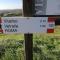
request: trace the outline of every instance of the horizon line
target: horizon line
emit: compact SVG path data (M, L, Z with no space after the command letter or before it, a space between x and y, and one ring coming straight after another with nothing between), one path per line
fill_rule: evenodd
M10 10L19 9L23 9L21 8L15 8L13 9L0 9L1 10Z

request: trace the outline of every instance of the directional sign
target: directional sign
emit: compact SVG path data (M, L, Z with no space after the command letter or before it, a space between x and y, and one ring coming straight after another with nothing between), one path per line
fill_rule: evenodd
M48 19L50 18L46 17L2 17L1 20L0 25L1 23L1 31L0 32L5 33L3 34L8 34L21 33L40 33L38 32L42 33L45 33L50 32L48 33L53 33L54 31L55 22Z
M33 5L33 10L34 12L35 10L34 15L60 15L60 0L33 0L34 4Z

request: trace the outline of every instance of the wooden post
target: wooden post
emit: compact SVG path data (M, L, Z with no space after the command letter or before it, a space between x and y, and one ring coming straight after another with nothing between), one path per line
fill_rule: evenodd
M25 52L26 58L25 56L26 60L33 60L33 54L32 50L33 46L33 34L24 34L25 40Z
M56 17L55 24L56 25L60 25L60 17L58 17L57 19Z
M26 17L32 17L32 0L23 0L23 15Z
M33 60L33 49L32 51L33 47L33 34L27 34L29 33L25 34L24 33L25 43L25 60ZM32 0L23 0L23 13L24 17L32 17Z

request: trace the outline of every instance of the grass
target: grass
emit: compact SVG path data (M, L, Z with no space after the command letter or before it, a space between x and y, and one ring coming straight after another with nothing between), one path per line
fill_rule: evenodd
M22 34L14 34L10 35L0 34L0 40L4 40L7 39L5 40L9 39L13 39L24 40L24 35Z
M33 60L60 60L60 27L58 26L56 27L55 28L55 32L50 34L45 33L47 34L43 34L41 33L42 34L38 33L40 34L36 33L38 34L33 34ZM25 55L24 46L24 35L22 34L16 34L10 35L0 34L0 60L24 60Z
M56 34L60 34L60 26L56 26L55 28L55 32Z

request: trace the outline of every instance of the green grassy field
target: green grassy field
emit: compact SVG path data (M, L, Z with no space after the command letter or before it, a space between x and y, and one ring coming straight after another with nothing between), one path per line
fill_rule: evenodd
M1 34L0 35L0 40L9 39L13 39L24 40L24 35L22 34L9 34L11 35L7 34L9 35Z

